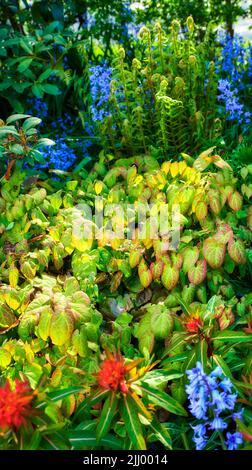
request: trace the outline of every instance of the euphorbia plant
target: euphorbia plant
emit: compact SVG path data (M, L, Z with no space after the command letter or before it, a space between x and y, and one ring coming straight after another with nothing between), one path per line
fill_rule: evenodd
M151 370L158 364L154 362L143 367L139 366L143 362L142 358L129 361L118 352L113 354L107 351L106 357L101 364L100 369L95 378L95 383L91 390L90 395L81 403L76 411L75 419L81 420L90 412L92 407L99 411L96 421L96 446L108 435L110 430L115 430L121 422L125 427L127 435L127 444L133 448L143 450L147 448L147 444L150 433L168 449L173 448L169 433L156 418L154 410L158 408L163 408L169 413L185 417L187 413L180 403L163 390L168 380L181 377L181 373L174 372L169 374L159 370ZM80 442L82 437L80 431L82 424L70 433L70 441L78 440L78 435ZM143 433L143 424L148 432ZM85 445L85 432L83 438L83 445ZM85 420L82 427L85 429Z

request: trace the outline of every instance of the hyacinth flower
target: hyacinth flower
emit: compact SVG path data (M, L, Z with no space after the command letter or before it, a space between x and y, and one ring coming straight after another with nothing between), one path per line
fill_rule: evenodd
M16 379L12 388L8 380L0 389L0 431L4 432L10 430L17 431L23 426L25 426L30 416L34 415L34 411L32 405L32 401L34 397L34 393L27 383Z
M217 431L220 435L222 448L229 450L236 450L243 441L242 433L238 432L229 432L228 429L233 429L236 425L235 419L242 419L243 410L235 411L237 396L233 389L233 385L229 378L223 376L222 368L216 367L210 374L206 374L201 363L197 362L196 367L186 372L190 383L186 387L186 391L190 402L189 407L191 414L200 422L191 428L194 432L193 441L196 446L196 450L203 450L206 446L213 431ZM225 441L223 435L223 430L225 433Z

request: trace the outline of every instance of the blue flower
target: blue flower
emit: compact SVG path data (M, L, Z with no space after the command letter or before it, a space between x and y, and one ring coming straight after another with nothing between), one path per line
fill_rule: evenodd
M189 402L189 408L194 417L201 422L192 427L194 432L193 441L196 446L196 450L200 450L204 449L208 441L208 433L212 431L222 431L228 428L229 423L234 423L235 419L242 417L242 410L227 416L222 413L235 409L237 394L233 392L233 385L229 378L223 376L223 372L220 367L216 367L210 374L206 374L201 363L197 362L196 367L186 372L190 383L186 387L186 391L188 395Z
M226 436L226 440L227 439L225 443L226 443L228 450L235 450L237 449L239 445L243 443L243 438L241 433L239 432L231 433L227 432Z
M48 147L40 151L44 157L45 163L43 164L37 164L34 168L43 169L52 168L64 171L68 170L75 162L77 158L73 150L68 146L63 138L56 140L56 144L54 146Z
M34 97L32 98L28 98L27 101L28 106L30 106L30 109L27 110L27 114L35 115L41 118L42 119L48 116L48 107L47 103L40 98Z
M194 431L194 435L193 440L196 445L196 450L203 450L207 443L206 430L206 425L204 424L199 424L195 426L191 426Z
M243 124L245 118L246 123L250 123L251 113L249 112L245 112L243 104L240 103L236 93L239 91L235 88L232 89L231 81L230 83L228 79L220 79L218 85L219 92L220 92L218 96L218 100L224 102L228 120L237 121L239 124Z
M237 419L242 420L243 418L242 413L243 415L244 409L243 407L240 411L236 412L235 411L232 415L232 419L235 420Z
M90 107L92 119L95 121L101 121L109 114L108 103L109 98L110 94L110 85L112 69L105 64L103 65L97 65L99 66L90 67L90 90L92 101L92 103Z
M218 431L226 429L228 425L227 424L221 417L217 416L209 423L209 429L215 430Z

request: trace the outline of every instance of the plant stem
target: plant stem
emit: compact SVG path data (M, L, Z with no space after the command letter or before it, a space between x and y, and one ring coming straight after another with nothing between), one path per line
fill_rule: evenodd
M185 432L184 431L181 435L185 449L186 450L190 450L190 448L188 442L187 437Z

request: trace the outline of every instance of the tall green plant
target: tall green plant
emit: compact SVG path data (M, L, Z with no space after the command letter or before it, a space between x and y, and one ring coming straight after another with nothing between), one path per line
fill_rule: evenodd
M214 63L211 59L214 55L208 33L202 43L198 44L194 36L194 19L190 16L187 20L188 33L181 34L179 21L173 20L171 27L171 33L165 34L159 22L152 31L144 26L140 32L140 45L138 57L134 58L130 67L126 61L124 48L120 48L114 62L114 70L110 98L110 115L106 117L99 129L105 143L106 150L115 152L119 156L122 152L131 155L147 152L152 147L158 147L165 155L175 156L183 150L194 151L207 140L211 140L218 136L221 126L216 114L217 81Z

